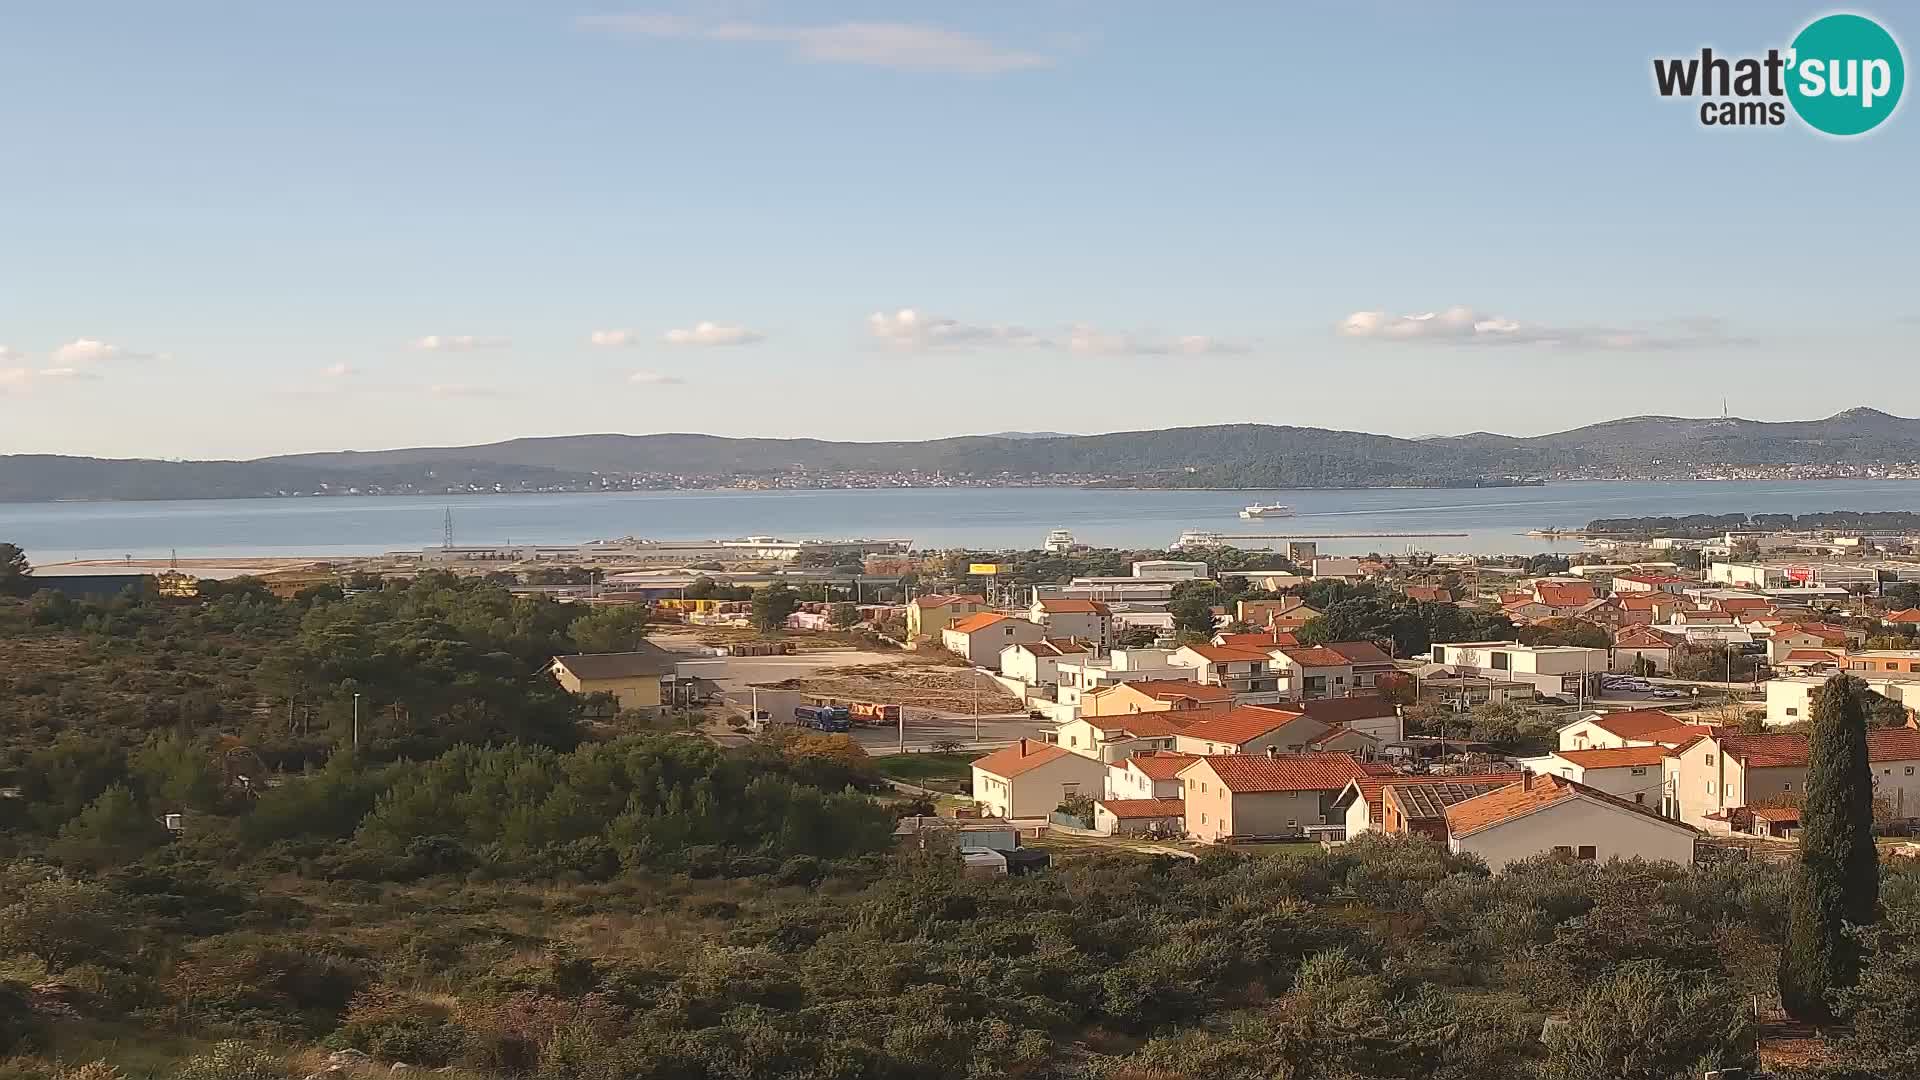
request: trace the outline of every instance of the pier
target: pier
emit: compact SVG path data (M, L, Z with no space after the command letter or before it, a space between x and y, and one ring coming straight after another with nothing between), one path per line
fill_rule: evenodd
M1365 532L1361 533L1213 533L1209 534L1223 540L1315 540L1372 538L1457 538L1470 536L1465 532Z

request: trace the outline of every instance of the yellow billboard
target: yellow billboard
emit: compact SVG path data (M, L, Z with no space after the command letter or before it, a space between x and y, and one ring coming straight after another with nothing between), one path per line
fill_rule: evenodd
M1001 565L996 563L972 563L969 568L969 574L973 576L997 576L1002 570Z

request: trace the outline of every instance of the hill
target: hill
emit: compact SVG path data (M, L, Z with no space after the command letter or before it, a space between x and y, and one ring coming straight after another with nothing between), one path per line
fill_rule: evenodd
M1678 476L1708 466L1841 465L1920 461L1920 421L1858 407L1817 421L1765 422L1734 418L1631 417L1532 438L1486 433L1414 439L1306 427L1238 424L1087 435L1012 433L911 442L837 442L809 439L740 439L693 433L583 435L516 439L485 445L283 455L248 461L148 461L34 455L0 456L0 500L217 498L306 493L429 493L477 490L581 490L628 486L690 487L764 478L829 487L861 474L982 483L1064 482L1171 487L1251 488L1486 485L1532 475Z

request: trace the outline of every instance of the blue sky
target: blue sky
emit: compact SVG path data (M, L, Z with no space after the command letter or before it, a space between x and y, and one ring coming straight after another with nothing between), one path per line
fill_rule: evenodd
M1863 404L1920 414L1916 122L1909 105L1873 135L1843 142L1788 128L1705 129L1693 105L1653 94L1650 57L1779 47L1823 7L1809 5L1025 2L753 3L353 2L307 5L137 1L8 6L0 26L0 451L194 457L468 442L537 434L668 431L877 439L1019 429L1098 431L1252 420L1417 435L1487 429L1526 435L1639 412L1797 419ZM1862 8L1911 42L1906 10Z

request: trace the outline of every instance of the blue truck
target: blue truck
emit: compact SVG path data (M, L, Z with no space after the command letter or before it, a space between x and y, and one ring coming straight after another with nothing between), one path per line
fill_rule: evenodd
M796 722L803 726L825 732L847 732L851 730L852 723L850 709L845 706L814 705L795 707L794 714Z

